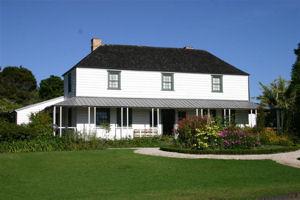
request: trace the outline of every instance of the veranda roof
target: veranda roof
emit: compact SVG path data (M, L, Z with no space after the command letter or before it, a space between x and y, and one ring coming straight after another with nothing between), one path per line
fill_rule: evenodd
M259 106L255 103L247 101L227 100L218 100L196 99L169 99L163 98L165 99L159 98L130 98L108 97L71 97L73 98L68 98L63 101L56 104L56 106L79 107L85 107L89 106L94 107L119 107L142 108L163 108L167 109L182 108L201 108L222 109L226 108L227 109L255 109Z

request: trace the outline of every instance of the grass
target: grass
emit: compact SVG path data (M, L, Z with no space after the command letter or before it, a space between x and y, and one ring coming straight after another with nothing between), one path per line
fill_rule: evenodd
M106 149L108 150L89 151L29 153L0 154L0 199L28 199L32 200L51 199L81 199L85 200L102 199L193 199L256 199L257 197L277 195L300 191L300 169L293 168L277 164L272 161L250 161L216 160L201 159L197 160L179 159L146 156L135 154L131 150Z

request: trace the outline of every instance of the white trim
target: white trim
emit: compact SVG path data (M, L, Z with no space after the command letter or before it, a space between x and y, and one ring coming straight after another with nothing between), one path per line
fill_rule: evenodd
M91 126L90 125L90 116L91 112L90 111L90 107L88 107L88 130L89 128L88 132L90 133Z
M129 107L127 107L126 110L126 124L127 134L128 134L129 120Z
M53 125L57 124L56 123L56 106L53 106ZM55 136L56 132L55 128L53 131L53 135Z
M62 127L61 129L62 125L62 106L59 107L60 116L59 123L60 123L59 134L60 138L62 135Z
M60 103L61 102L64 101L64 96L62 96L48 100L40 102L33 104L31 104L27 106L19 108L13 111L19 112L17 111L20 111L36 106L46 103L48 103L54 101L59 100L61 99ZM58 103L60 102L56 102L55 103L55 104Z
M94 124L96 128L96 107L94 107Z
M160 125L159 127L160 123L160 117L159 108L157 108L157 126L158 134L160 134Z
M120 134L121 132L120 137L122 140L123 126L123 107L121 107L121 127L120 132L121 130Z

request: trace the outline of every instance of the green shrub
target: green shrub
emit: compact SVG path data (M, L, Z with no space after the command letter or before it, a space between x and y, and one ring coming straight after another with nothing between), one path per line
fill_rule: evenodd
M34 136L32 129L27 126L23 125L16 125L15 123L11 123L4 121L0 121L0 142L3 141L9 141L24 140L31 139L35 138L35 134Z
M49 113L43 111L38 113L30 115L30 122L28 125L28 126L33 132L33 134L40 135L38 136L45 135L52 135L52 120Z
M13 153L18 152L31 152L54 151L64 151L87 150L100 150L106 148L112 148L135 147L158 147L162 145L170 145L173 139L170 137L139 138L118 140L105 140L97 138L90 138L87 140L84 138L80 138L76 133L68 132L61 137L49 136L43 136L37 137L33 139L27 140L20 140L4 141L0 142L0 153L9 152Z
M262 144L278 145L289 146L293 145L293 143L289 136L285 135L278 135L274 130L269 128L264 128L266 129L262 129L259 134L260 136L260 140Z
M39 137L48 135L52 135L51 119L49 114L45 112L41 112L36 114L31 115L30 120L32 121L27 125L18 125L14 123L10 123L6 121L2 120L0 120L0 142L3 141L13 141L26 140L30 140Z
M178 126L177 131L178 135L178 139L180 143L188 147L193 147L197 146L198 142L197 137L196 135L198 134L197 129L200 130L204 129L206 125L207 125L209 120L207 117L203 117L193 116L194 117L189 117L181 120L178 122Z
M198 149L215 148L219 146L219 140L218 133L220 129L220 127L212 122L207 124L206 125L196 129L196 135L197 143L193 145Z
M134 138L130 138L118 140L105 140L105 146L110 148L114 148L133 147L158 147L163 145L172 144L172 143L174 139L172 137L168 136L163 136L161 137L150 137Z
M105 144L102 140L98 140L86 141L82 139L74 138L67 136L60 137L48 136L41 136L43 137L38 137L30 140L8 141L6 141L0 142L0 151L1 153L8 152L12 153L21 152L33 152L56 151L62 151L83 150L96 150L103 149L105 148Z
M161 150L165 151L182 153L193 154L232 154L237 155L244 154L242 155L249 154L270 154L284 152L295 151L299 149L300 149L300 147L298 146L285 146L270 148L263 148L243 149L206 149L202 150L196 149L189 149L177 147L167 146L163 146L165 147L160 147Z

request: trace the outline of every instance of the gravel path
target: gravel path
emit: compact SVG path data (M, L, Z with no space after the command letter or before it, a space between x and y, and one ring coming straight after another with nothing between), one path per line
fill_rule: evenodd
M271 154L249 155L219 155L207 154L203 155L189 154L180 153L163 151L158 148L139 148L134 151L134 152L140 154L156 156L168 157L175 158L196 159L204 158L211 159L217 159L238 160L265 160L267 159L276 161L278 163L298 168L300 168L300 160L296 159L300 157L300 150L299 150L292 152L283 153Z

